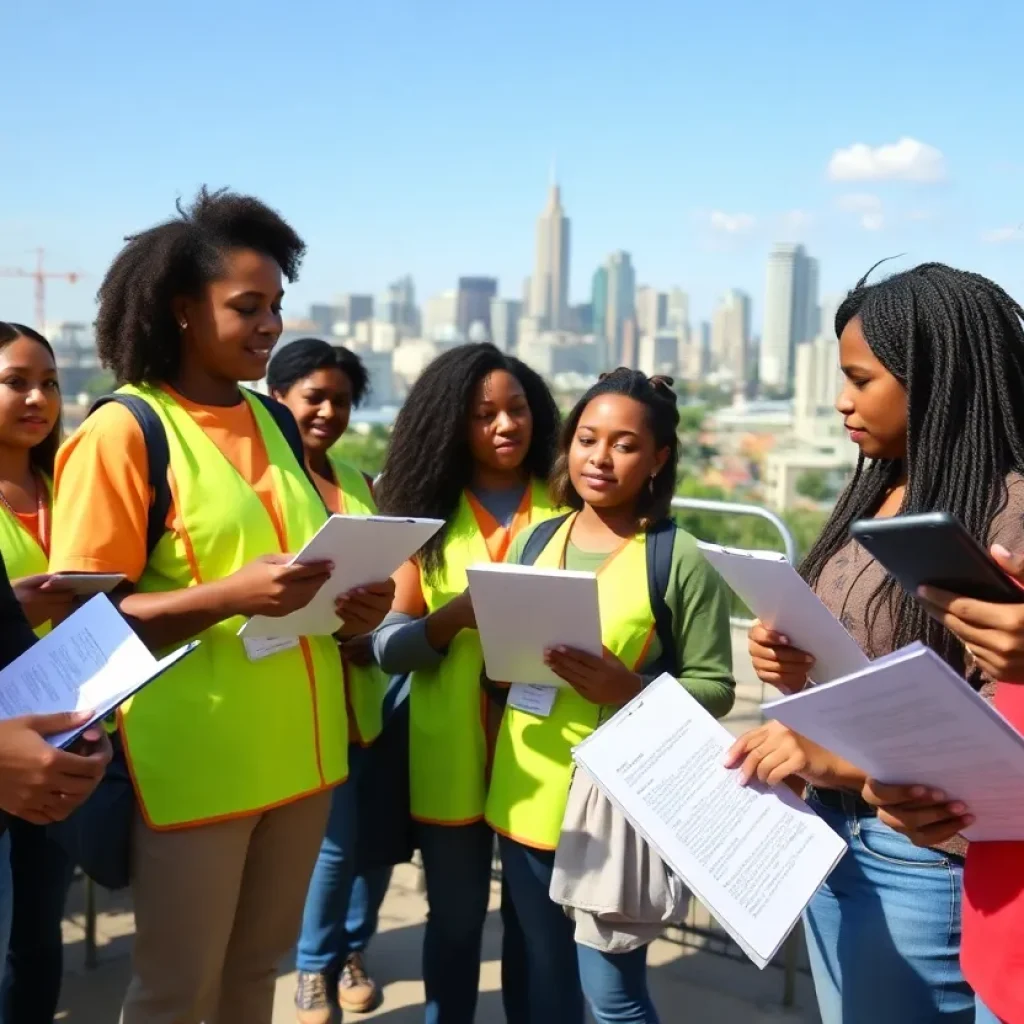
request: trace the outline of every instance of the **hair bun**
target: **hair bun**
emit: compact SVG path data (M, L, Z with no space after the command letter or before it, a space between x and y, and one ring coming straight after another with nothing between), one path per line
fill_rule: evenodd
M675 405L678 399L673 387L675 381L672 377L665 375L653 375L647 379L653 388L661 397L670 398Z

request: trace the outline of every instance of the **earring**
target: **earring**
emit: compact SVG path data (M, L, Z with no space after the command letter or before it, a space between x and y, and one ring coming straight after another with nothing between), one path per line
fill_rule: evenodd
M179 325L181 330L183 331L188 328L187 327L187 321L183 320L181 320Z
M654 485L657 474L652 474L649 480L649 491L653 496L654 490Z

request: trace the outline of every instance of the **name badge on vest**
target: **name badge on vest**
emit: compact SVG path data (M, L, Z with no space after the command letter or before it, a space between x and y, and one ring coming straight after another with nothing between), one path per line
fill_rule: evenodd
M295 648L299 645L299 639L295 637L269 638L255 638L243 637L243 642L248 659L253 662L259 661L278 653Z
M558 693L558 687L538 684L515 684L510 687L507 701L508 705L524 712L540 717L549 717Z

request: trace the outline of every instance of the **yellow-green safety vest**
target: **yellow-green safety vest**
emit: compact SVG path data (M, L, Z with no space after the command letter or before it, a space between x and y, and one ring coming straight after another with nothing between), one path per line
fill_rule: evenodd
M496 830L527 846L549 851L557 847L572 776L571 750L596 729L607 709L591 703L568 686L559 690L549 715L542 718L509 706L505 710L497 740L486 807L486 820ZM654 634L654 620L648 596L646 556L646 534L640 532L607 560L598 572L598 592L603 645L636 672L645 659ZM574 517L569 517L538 557L534 565L550 569L560 567Z
M258 660L250 660L237 634L245 619L234 616L199 634L200 648L121 708L120 719L128 762L146 823L157 830L184 827L258 813L343 782L347 775L347 719L340 655L333 637L303 637L297 646ZM281 551L279 536L264 503L188 413L169 394L152 387L123 387L122 392L143 398L159 416L167 436L177 527L164 535L152 553L136 589L140 592L166 592L226 578L260 556ZM266 448L289 553L299 550L327 520L324 505L271 416L257 400L245 395Z
M344 663L346 693L350 711L351 739L364 746L370 745L382 732L382 707L390 678L376 664L362 667ZM377 507L365 476L360 470L343 460L333 448L327 454L344 506L338 511L348 515L377 515Z
M417 670L411 674L410 703L410 791L412 815L419 821L449 825L469 823L482 819L485 803L487 746L484 727L485 699L479 682L484 659L477 631L463 630L454 638L442 663L436 668ZM468 500L464 494L447 531L444 548L444 568L437 578L431 579L421 570L421 587L429 615L466 591L468 566L491 560L485 539ZM535 523L558 515L543 483L536 480L531 487L529 521Z
M48 557L39 542L24 526L14 513L0 503L0 548L9 578L12 582L26 577L48 573ZM50 623L44 623L33 629L38 638L46 635L51 629ZM52 485L49 479L43 477L48 497L52 501Z

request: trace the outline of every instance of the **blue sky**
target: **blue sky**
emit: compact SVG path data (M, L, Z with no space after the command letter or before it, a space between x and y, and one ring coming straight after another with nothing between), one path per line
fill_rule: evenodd
M752 292L759 323L766 253L773 241L803 241L821 261L823 291L839 291L881 257L905 253L904 262L940 259L991 275L1024 300L1024 83L1020 58L1024 3L989 0L977 6L940 0L860 0L855 5L805 0L633 0L369 0L265 1L14 0L0 11L4 87L0 103L0 267L31 263L33 247L45 245L52 268L85 271L83 282L49 286L50 318L92 318L94 289L124 235L164 218L202 182L255 192L291 218L310 246L303 274L286 299L286 315L343 291L375 291L405 271L414 274L420 299L452 286L459 274L494 274L504 295L518 297L532 261L533 235L554 157L572 225L572 299L585 299L594 267L614 248L631 251L640 283L688 288L696 316L707 317L719 292L736 285ZM0 318L32 318L32 283L0 279Z

